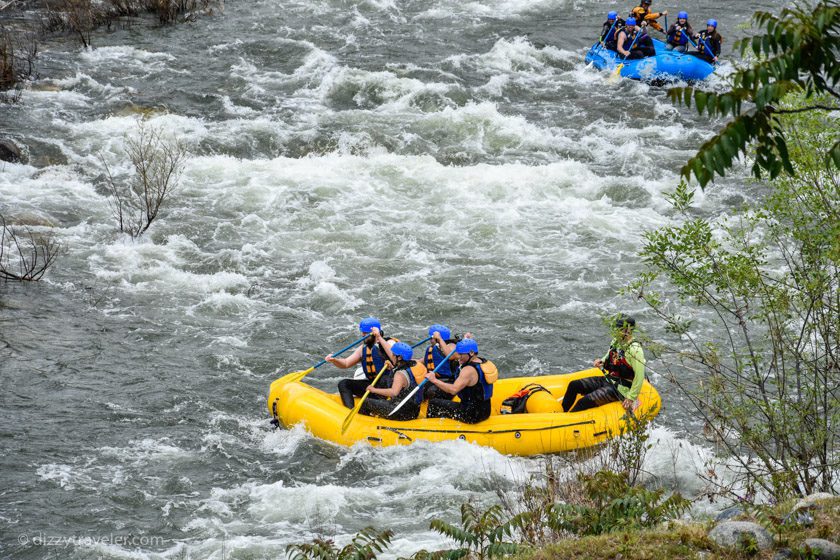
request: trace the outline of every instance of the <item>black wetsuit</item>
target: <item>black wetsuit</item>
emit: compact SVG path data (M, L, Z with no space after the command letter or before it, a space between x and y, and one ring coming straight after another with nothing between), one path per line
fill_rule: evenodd
M361 363L366 379L342 379L338 384L338 391L345 407L352 409L355 405L354 397L362 397L369 386L387 360L387 352L379 345L366 345L362 354ZM388 377L391 373L388 369L374 386L378 388L388 388L390 384ZM378 399L383 397L371 394L368 399ZM386 341L392 339L387 336Z
M576 412L604 405L613 402L623 400L623 398L614 385L603 376L596 376L579 379L570 382L563 399L563 410L567 412ZM578 395L583 395L572 410L571 408Z
M385 418L386 417L392 420L402 421L416 419L420 411L420 404L417 394L402 406L398 412L391 416L389 415L409 394L417 385L414 375L406 366L395 371L393 375L389 377L388 387L393 386L393 379L398 375L404 375L408 378L409 384L400 391L397 396L387 400L381 397L378 399L371 400L370 397L364 402L359 412L366 415ZM412 360L411 366L416 365Z
M430 399L428 407L427 418L452 418L469 424L480 422L488 418L491 413L491 403L490 398L486 397L484 384L481 379L483 375L480 362L472 362L468 365L475 367L480 379L472 386L466 387L457 394L460 399L458 403L438 398Z
M619 18L614 22L607 20L603 25L600 40L608 50L616 51L617 47L617 38L619 31L624 28L624 19Z
M441 366L436 375L441 381L450 384L454 382L457 377L460 368L457 360L449 359L448 364ZM429 371L433 371L439 363L447 357L436 344L428 346L425 352L424 364ZM448 400L452 400L454 396L444 391L432 383L427 383L422 389L424 394L423 398L427 400L435 398ZM449 339L445 341L449 344L458 342L458 339Z

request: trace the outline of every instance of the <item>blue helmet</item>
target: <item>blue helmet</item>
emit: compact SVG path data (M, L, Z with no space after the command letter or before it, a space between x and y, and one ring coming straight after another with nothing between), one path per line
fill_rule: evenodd
M637 24L636 19L631 17L626 20L625 25L629 27L630 26L636 26Z
M372 317L368 317L361 320L359 324L359 329L362 334L366 334L371 332L373 327L375 327L381 330L381 323L379 319Z
M477 342L473 339L469 338L465 338L458 342L455 349L457 353L461 354L478 353L478 346Z
M715 28L717 27L718 23L715 19L709 19L706 23L707 26L711 26Z
M439 324L435 324L429 327L428 333L430 337L435 333L433 332L439 332L442 339L445 340L449 340L451 337L451 333L450 329L443 325Z
M611 11L608 13L607 20L609 21L613 21L617 19L618 15L619 14L615 11Z
M680 11L677 15L678 19L688 19L688 13L685 11Z
M412 359L413 355L413 351L410 345L403 342L396 342L391 348L391 352L396 356L403 359L404 361L408 361Z

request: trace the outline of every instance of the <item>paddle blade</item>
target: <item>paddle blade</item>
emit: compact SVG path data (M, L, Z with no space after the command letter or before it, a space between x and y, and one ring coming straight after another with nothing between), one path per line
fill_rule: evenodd
M619 81L621 77L621 71L624 65L623 63L620 63L613 72L608 79L608 83L609 82L613 83Z
M353 419L360 409L365 399L360 399L356 405L348 414L344 420L342 425L341 432L342 436L344 434L352 422Z
M366 391L354 408L346 417L342 425L341 434L343 435L349 426L355 416L359 411L363 404L370 394L370 391ZM388 367L388 362L386 362L372 382L371 385L375 387L381 377Z
M315 369L313 366L308 369L292 373L287 376L289 382L297 382L301 380Z

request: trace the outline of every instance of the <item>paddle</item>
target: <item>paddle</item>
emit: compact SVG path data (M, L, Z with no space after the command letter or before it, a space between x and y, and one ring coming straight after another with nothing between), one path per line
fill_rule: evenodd
M388 414L389 417L396 413L399 409L411 399L419 389L423 387L428 381L428 379L424 379L420 384L404 398L402 402ZM440 362L434 369L431 373L437 373L438 369L445 364L448 364L449 358L457 352L454 350L448 354L443 361Z
M694 43L689 35L682 29L680 31L682 35L684 35L688 41L694 48L699 50L699 48L696 43Z
M609 81L615 81L620 79L620 73L628 57L631 53L633 47L640 36L644 32L641 30L637 30L635 37L631 44L630 49L628 49L628 54L624 56L621 62L610 76Z
M705 40L702 36L699 36L703 44L707 51L708 51L709 55L713 57L713 63L716 63L716 56L712 50L708 45Z
M669 29L667 16L667 12L665 15L664 13L664 20L665 26L666 40L667 38L667 33Z
M617 23L618 19L616 17L616 19L610 28L607 34L603 37L601 38L594 44L593 45L590 50L595 48L595 47L600 45L602 47L606 46L605 45L605 38L610 37L611 34Z
M367 390L356 405L348 414L343 422L341 432L342 436L344 434L354 418L369 395L371 391ZM371 383L374 387L387 367L388 364L386 363ZM412 344L412 349L421 345L433 338L430 336L423 340L413 345Z
M319 362L315 365L305 370L303 370L289 374L291 376L295 376L290 379L290 382L297 382L303 379L307 375L316 369L328 362L324 359ZM354 347L365 340L371 335L367 334L339 351L332 353L336 357Z

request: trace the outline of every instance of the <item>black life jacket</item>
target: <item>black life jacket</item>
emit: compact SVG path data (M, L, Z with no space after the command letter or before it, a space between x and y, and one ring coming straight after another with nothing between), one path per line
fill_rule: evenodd
M621 385L630 389L635 378L635 372L626 359L624 350L611 345L604 367L607 373L607 379L615 385ZM629 344L640 344L636 341L633 341Z
M700 53L715 57L719 56L721 50L722 36L716 31L711 34L709 34L707 30L700 31L700 37L697 42L697 46ZM704 44L704 41L712 51L710 54Z
M668 33L667 40L668 43L676 46L679 45L686 45L688 42L688 37L694 34L691 27L688 23L683 27L678 23L674 23Z
M407 363L402 364L399 369L394 370L390 380L389 387L393 386L393 379L403 371L408 379L408 385L401 390L392 400L398 403L403 401L418 385L416 371L418 367L422 368L422 373L425 374L425 367L419 364L416 360L412 360ZM414 396L412 400L414 404L419 406L422 402L423 398L423 391L418 391ZM407 406L413 403L405 403Z
M366 343L362 348L362 353L361 362L366 378L371 381L376 377L379 372L387 362L389 371L393 367L387 359L387 354L383 348L378 343L369 347ZM385 341L396 340L390 337L385 337Z
M605 45L609 46L609 44L615 45L619 31L624 28L624 21L618 16L614 24L608 20L604 23L602 29L601 40Z
M476 370L478 375L478 381L475 385L463 388L458 394L463 406L470 406L466 403L478 403L491 399L493 392L493 383L487 380L487 377L483 371L482 364L490 364L495 370L495 366L484 358L478 357L479 362L469 362L467 365L473 366Z

